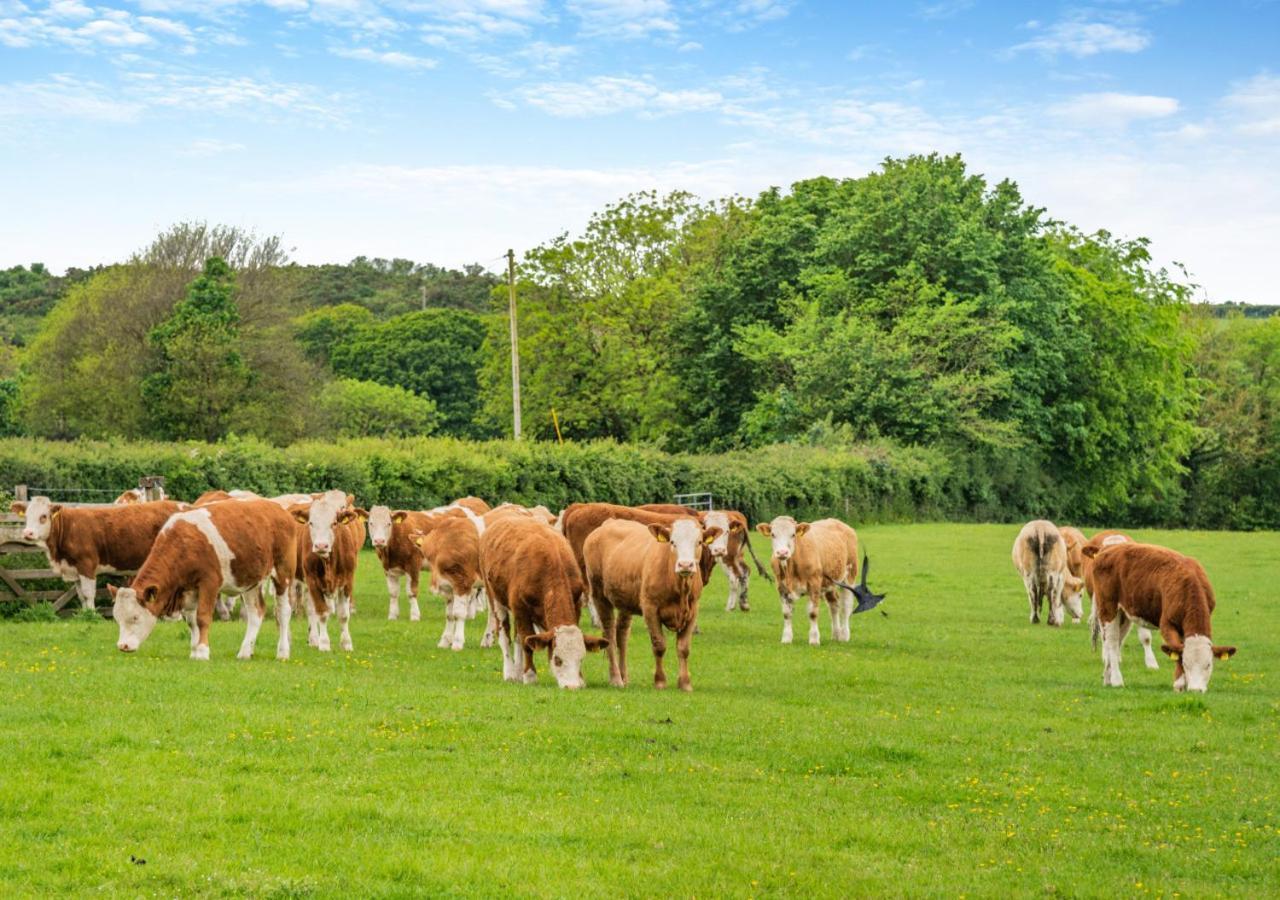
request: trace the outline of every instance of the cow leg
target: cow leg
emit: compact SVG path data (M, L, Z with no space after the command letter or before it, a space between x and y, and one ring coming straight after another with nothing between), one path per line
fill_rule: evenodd
M718 562L718 566L723 569L728 579L729 588L725 611L732 611L738 607L738 600L739 600L735 575L733 570L727 560L721 558Z
M608 641L608 645L605 649L609 667L609 680L612 687L624 687L619 663L617 639L617 620L615 608L608 601L598 601L597 606L601 621L601 634Z
M409 620L412 622L420 621L421 617L421 613L419 603L419 592L420 570L408 572L408 587L410 606Z
M781 639L782 644L791 644L793 639L792 618L793 609L796 597L785 588L780 586L780 598L783 620L783 627Z
M276 592L275 614L278 631L277 660L288 660L291 655L291 639L290 626L293 610L293 599L296 588L296 582L292 582L282 585L277 585Z
M512 645L509 609L493 600L491 595L490 600L490 615L495 624L496 638L503 658L503 681L517 681L517 672Z
M1030 610L1030 622L1033 624L1038 624L1041 605L1041 599L1039 591L1034 578L1034 574L1028 574L1023 576L1025 589L1027 594Z
M79 573L76 584L77 592L80 598L83 609L92 610L96 609L96 577L92 574Z
M738 560L736 576L730 586L736 586L738 593L738 609L744 613L750 611L749 595L750 571L744 561Z
M620 679L620 686L625 687L629 685L629 678L627 662L627 655L632 624L632 614L624 611L618 611L615 632L617 637L618 671Z
M331 645L327 625L329 611L320 590L315 586L307 584L307 608L309 623L314 626L316 633L316 648L322 652L331 652Z
M400 606L399 601L401 585L401 576L387 572L386 575L386 580L389 596L389 603L388 620L398 620L400 612Z
M1137 628L1138 638L1143 648L1145 666L1149 669L1155 670L1159 668L1157 659L1152 649L1152 635L1150 629L1140 625Z
M445 581L439 587L439 593L444 602L445 621L441 635L437 643L437 648L444 649L450 648L453 642L454 626L454 616L453 605L454 593L452 583Z
M847 643L851 638L850 621L855 602L854 593L845 589L839 589L837 607L840 625L840 632L836 639Z
M241 646L237 654L238 659L246 660L252 658L258 633L262 624L264 611L261 595L262 589L259 585L244 593L242 600L242 607L245 612L246 627Z
M820 646L820 635L818 622L820 601L823 594L820 582L815 584L810 584L808 591L808 613L810 622L809 633L809 645L814 646Z
M450 647L454 651L461 651L465 644L465 625L468 615L470 604L470 593L458 594L455 589L452 602L446 608L446 613L451 606L453 613L453 628Z
M191 658L203 661L208 661L210 657L208 638L209 629L213 619L215 603L219 593L220 583L220 578L211 583L207 582L201 585L199 589L199 598L196 611L196 622L198 637L191 653Z
M666 649L666 642L661 622L656 608L650 607L643 612L644 618L649 631L654 655L655 664L654 685L655 689L664 689L668 686L663 664L663 660Z
M1122 622L1123 612L1118 611L1116 617L1110 622L1104 622L1102 626L1102 651L1104 667L1103 680L1104 686L1122 687L1124 683L1120 670L1120 647L1122 639Z
M688 662L691 648L691 642L693 631L693 625L696 621L696 606L687 624L677 633L677 648L679 664L678 686L681 691L688 692L692 691L691 681Z
M1048 575L1048 591L1049 607L1048 625L1059 628L1064 622L1064 609L1062 595L1064 584L1064 578L1061 572Z
M599 629L601 626L601 617L593 598L588 597L586 604L588 611L591 624L594 629Z
M198 592L188 591L184 593L184 604L182 615L189 629L191 655L194 659L196 649L199 643L199 630L197 620Z
M488 608L486 618L486 627L480 644L481 648L489 648L493 646L496 638L496 622L483 587L477 587L474 592L477 604L482 604Z
M353 642L349 630L349 621L351 614L351 596L349 591L340 589L334 596L332 605L336 611L340 626L340 649L349 652L353 650Z
M524 639L539 630L533 619L527 605L514 612L516 629L515 642L515 649L523 683L530 685L536 683L537 679L535 660L535 654L526 650L524 646Z

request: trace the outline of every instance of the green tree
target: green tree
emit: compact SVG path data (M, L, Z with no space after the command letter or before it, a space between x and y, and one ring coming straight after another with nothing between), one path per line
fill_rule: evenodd
M403 388L350 379L338 379L328 385L318 396L317 403L325 430L333 437L402 437L432 434L438 418L436 406L429 398L418 396Z
M176 305L171 315L148 333L147 342L156 354L156 369L142 380L142 397L147 402L150 425L161 438L219 440L231 430L233 409L244 399L253 382L253 375L238 349L240 316L234 300L235 279L233 271L223 259L214 256L206 261L202 275L193 281L185 298Z
M310 359L330 365L334 348L350 343L361 331L374 325L377 319L367 308L351 303L344 303L308 311L296 320L296 338L306 354Z

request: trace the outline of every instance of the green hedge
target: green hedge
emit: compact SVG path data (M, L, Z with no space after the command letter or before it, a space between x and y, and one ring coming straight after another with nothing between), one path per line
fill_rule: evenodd
M643 447L602 442L564 444L498 441L474 443L442 438L362 439L330 443L306 442L281 449L250 440L232 440L214 445L194 443L53 442L22 438L0 439L0 491L22 483L65 500L109 500L145 475L164 475L169 495L188 500L211 488L248 489L264 494L344 488L366 505L427 508L470 493L494 502L542 503L554 510L575 501L597 500L631 504L668 501L679 492L712 492L718 505L740 509L754 521L786 512L804 518L836 515L854 522L958 517L974 514L973 492L943 453L878 444L837 450L787 445L720 455L673 455Z

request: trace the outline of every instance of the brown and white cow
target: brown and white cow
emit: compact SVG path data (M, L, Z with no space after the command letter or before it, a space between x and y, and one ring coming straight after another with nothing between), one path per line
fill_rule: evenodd
M1085 547L1092 546L1099 548L1119 543L1133 542L1131 537L1117 530L1106 530L1098 532L1090 539L1086 539L1082 532L1075 528L1065 527L1060 529L1067 546L1067 555L1068 567L1071 575L1080 580L1082 587L1093 597L1093 587L1091 579L1093 561L1091 557L1086 557L1083 552ZM1144 663L1147 668L1158 669L1157 659L1152 649L1152 630L1140 624L1137 627L1138 637L1144 653ZM1092 632L1096 615L1096 604L1092 604L1088 623Z
M1014 564L1023 581L1029 603L1030 623L1039 623L1041 609L1047 599L1049 607L1047 625L1058 627L1064 621L1063 600L1069 578L1073 578L1068 568L1066 543L1056 525L1044 519L1030 522L1023 526L1013 544L1011 556ZM1080 606L1079 585L1073 580L1075 606L1071 609L1074 620L1078 622L1083 612Z
M309 643L325 653L331 649L328 631L328 618L331 611L336 613L340 626L340 648L349 651L353 649L349 628L358 555L365 539L364 510L351 507L350 496L339 490L332 490L309 502L291 505L289 512L299 524L293 597L299 597L305 592L304 602L309 624Z
M749 591L750 571L745 561L744 552L752 552L749 541L749 524L745 515L735 510L716 510L701 512L674 504L647 504L636 508L663 513L692 516L705 526L720 528L720 535L708 546L712 557L725 572L729 585L726 611L738 609L744 612L749 611Z
M128 572L138 569L145 560L157 535L169 517L186 506L169 500L104 507L75 508L53 503L45 496L36 496L28 502L15 501L11 508L13 512L24 516L23 539L34 543L46 553L50 566L66 581L75 584L84 609L94 609L97 574Z
M369 508L367 521L369 538L384 570L389 596L388 620L399 619L401 580L407 578L410 604L409 621L420 621L419 592L419 581L424 558L418 543L412 536L414 532L425 533L430 527L431 516L426 513L408 510L392 510L386 506L379 505Z
M790 516L778 516L769 523L758 523L757 530L772 540L772 566L779 592L784 622L781 643L791 643L793 639L792 624L793 605L802 593L809 595L809 644L816 646L820 644L818 620L820 599L826 598L832 621L832 639L841 642L850 641L850 618L854 610L855 595L851 586L858 573L857 536L853 528L836 519L824 519L810 523L798 522Z
M1195 559L1160 546L1123 542L1104 547L1086 546L1082 553L1093 562L1091 574L1095 612L1092 633L1095 649L1101 637L1104 686L1124 686L1120 668L1122 644L1133 622L1158 629L1163 639L1162 650L1176 660L1173 689L1206 692L1216 658L1225 660L1236 653L1236 647L1213 645L1211 619L1217 601L1204 569Z
M209 660L208 631L213 618L215 601L219 594L243 595L246 627L238 658L251 658L266 609L261 596L261 584L270 577L280 600L275 606L281 632L276 655L286 659L289 653L288 630L291 608L288 598L296 561L297 526L293 518L277 504L266 500L220 502L178 513L168 519L129 587L111 591L114 599L113 615L119 627L118 649L132 653L146 640L160 617L181 611L191 628L191 659Z
M504 680L533 684L537 678L532 655L539 649L548 648L552 673L561 688L574 689L585 687L581 666L586 653L606 648L607 639L583 634L578 624L585 585L573 552L564 536L530 517L507 516L487 527L480 540L481 572L502 651ZM514 644L511 635L512 618L516 627Z
M430 589L445 601L445 625L437 647L461 651L465 644L465 620L474 617L478 599L483 597L483 582L480 576L480 535L483 522L478 528L472 519L440 515L428 531L414 533L430 572ZM491 646L492 638L490 630L486 629L484 646Z
M688 662L703 584L700 564L704 547L719 537L720 527L712 526L705 528L694 518L678 517L670 526L659 524L646 525L626 520L609 520L590 534L583 547L591 595L597 607L608 646L611 685L622 687L628 682L626 656L632 616L641 615L648 627L655 659L654 688L662 689L668 685L662 661L667 647L663 627L676 632L679 663L678 684L681 690L692 691Z

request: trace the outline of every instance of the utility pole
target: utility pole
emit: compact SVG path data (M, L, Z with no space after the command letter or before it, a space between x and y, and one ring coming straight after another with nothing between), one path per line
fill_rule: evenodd
M522 435L521 420L520 372L519 361L517 319L516 304L514 250L509 249L507 253L509 297L509 318L511 349L512 388L513 408L513 433L515 441L521 440Z

